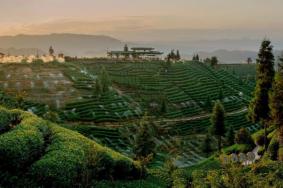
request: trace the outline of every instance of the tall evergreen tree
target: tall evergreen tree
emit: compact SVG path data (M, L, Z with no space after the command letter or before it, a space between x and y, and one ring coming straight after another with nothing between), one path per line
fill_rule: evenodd
M155 153L155 149L156 145L154 141L155 133L154 127L153 124L152 126L153 122L148 121L143 118L139 123L137 133L137 135L135 135L135 141L133 149L136 156L135 159L146 157L150 155Z
M128 59L129 57L129 53L128 55L129 50L128 45L127 47L127 43L124 47L125 57L125 59Z
M96 79L95 86L95 94L100 95L102 92L102 88L100 79L98 79L100 78Z
M206 154L208 154L212 151L211 142L212 141L209 134L207 134L203 142L201 147L202 151Z
M199 55L197 54L195 58L196 62L197 61L201 60L199 59Z
M227 143L229 146L234 144L235 136L235 135L234 131L232 127L231 126L228 130L226 140L227 138Z
M253 61L251 57L248 57L247 60L247 64L251 64L252 62Z
M264 127L265 133L265 142L265 149L267 149L267 123L270 119L269 97L269 93L272 87L272 85L274 78L275 73L274 68L274 63L273 46L272 46L270 41L265 39L262 43L258 54L257 64L256 87L254 93L254 97L250 103L248 116L250 120L251 120L255 123L259 123Z
M222 142L222 136L226 135L225 134L225 111L223 105L220 103L222 102L217 101L214 106L210 121L211 121L211 133L217 137L218 141L218 151L221 152Z
M111 81L107 72L105 68L106 67L102 67L101 73L100 75L100 79L102 87L102 92L106 92L108 91L110 86L111 86Z
M179 50L177 50L176 53L176 59L178 62L181 58L181 56Z
M163 115L164 114L167 112L168 108L168 106L167 101L165 97L162 97L161 100L161 106L160 111Z
M270 95L270 102L271 116L273 121L275 125L277 125L279 132L279 160L282 161L283 161L283 68L281 67L276 75L275 80L273 86L273 90L271 94Z
M212 56L214 57L211 57L210 62L212 67L215 67L218 63L218 58L216 56Z

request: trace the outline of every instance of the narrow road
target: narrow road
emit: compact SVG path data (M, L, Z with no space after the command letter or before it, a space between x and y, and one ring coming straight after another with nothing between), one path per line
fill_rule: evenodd
M180 122L189 121L202 119L207 118L211 116L211 113L209 113L207 114L199 115L195 116L180 118L168 119L156 120L155 122L159 123L162 122ZM230 116L242 113L247 111L247 108L244 108L236 111L234 111L227 113L226 112L226 116Z

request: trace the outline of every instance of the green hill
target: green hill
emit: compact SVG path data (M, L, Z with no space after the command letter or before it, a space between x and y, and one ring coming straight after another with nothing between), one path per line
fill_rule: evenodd
M34 186L55 187L86 186L94 180L112 179L134 179L142 177L143 173L140 164L127 157L108 148L102 146L78 133L68 130L57 125L44 120L30 113L18 110L8 110L1 107L0 114L0 186Z

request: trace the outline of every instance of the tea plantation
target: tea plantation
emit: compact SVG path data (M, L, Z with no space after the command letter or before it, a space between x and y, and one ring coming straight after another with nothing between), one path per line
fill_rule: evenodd
M49 187L113 187L115 182L115 187L166 187L173 182L177 185L180 179L174 179L175 176L166 165L169 161L174 168L189 169L205 163L218 166L220 165L211 158L216 150L216 138L211 138L212 151L205 153L203 146L211 124L210 117L215 101L221 101L225 109L225 123L227 130L231 128L235 132L244 127L252 133L257 131L262 127L247 120L247 106L251 98L254 87L254 81L248 77L252 77L253 67L249 66L249 71L240 65L234 66L220 66L212 67L203 63L193 61L170 63L163 61L154 61L134 62L124 61L122 62L67 62L63 64L56 63L31 65L27 64L15 65L1 65L2 75L0 79L0 87L2 91L0 98L1 105L8 107L0 109L0 185L5 187L15 182L15 186L25 185ZM141 123L145 118L156 134L152 141L155 146L155 154L148 164L144 165L147 159L139 159L136 163L136 142L140 131ZM106 74L108 84L106 89L99 85L100 81L105 81ZM224 145L227 146L225 135ZM13 110L15 108L26 110Z
M133 179L142 177L144 173L140 164L127 157L108 148L104 147L89 139L75 132L66 129L37 117L30 113L18 110L8 110L1 107L0 112L1 122L0 133L0 185L10 185L19 186L22 184L27 185L27 182L31 183L30 186L61 187L76 186L85 186L93 180L112 179Z

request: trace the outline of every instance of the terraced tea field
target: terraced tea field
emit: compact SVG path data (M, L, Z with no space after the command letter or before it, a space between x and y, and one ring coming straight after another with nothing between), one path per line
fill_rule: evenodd
M72 86L73 84L64 74L65 66L47 64L49 65L35 65L19 64L15 65L11 64L3 65L3 63L0 67L1 74L0 79L0 87L4 92L13 96L20 94L27 98L29 100L46 104L54 108L58 109L62 107L69 101L76 99L81 94L78 90Z
M105 63L88 63L42 64L28 65L24 64L18 65L1 65L0 87L7 93L13 95L25 91L27 99L41 104L29 102L27 108L42 115L47 104L57 110L61 118L67 124L72 123L71 128L104 145L131 157L133 156L133 147L132 142L136 126L135 121L141 118L146 112L158 126L159 133L155 140L158 147L156 156L151 166L160 167L169 155L173 158L177 166L182 167L192 166L205 159L207 155L202 152L201 147L210 125L209 118L213 104L217 100L221 100L227 113L226 123L227 127L232 127L235 131L245 126L252 132L258 130L259 126L248 122L246 118L246 108L254 88L252 82L244 82L242 78L250 74L252 68L248 71L244 68L238 67L241 65L214 68L198 62L191 62L177 63L169 65L164 62L123 62L115 63L109 62ZM112 83L108 91L99 96L96 95L95 85L103 66L106 70ZM237 70L235 74L232 70ZM163 106L166 110L162 111Z
M109 64L103 65L107 70L113 82L115 83L114 88L126 95L130 96L143 107L156 112L156 109L160 108L161 104L161 99L165 99L168 103L168 110L164 117L174 118L178 117L191 116L198 114L210 112L213 101L220 99L223 101L226 111L230 112L244 107L250 98L253 87L242 83L241 80L232 74L221 69L213 69L201 63L195 62L190 62L174 64L169 67L164 66L161 62L153 62L151 63L131 63ZM89 71L94 74L98 74L102 64L91 64L87 66Z

